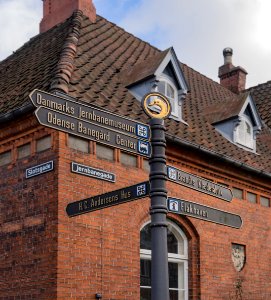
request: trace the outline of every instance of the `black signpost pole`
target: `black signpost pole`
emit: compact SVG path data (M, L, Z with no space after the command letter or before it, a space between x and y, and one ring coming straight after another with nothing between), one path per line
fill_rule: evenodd
M150 173L149 177L150 185L150 191L151 205L150 209L151 221L151 248L152 252L151 271L151 300L169 300L169 285L168 262L167 235L167 222L166 218L168 210L167 207L167 194L166 183L167 179L166 158L165 152L166 150L166 145L164 119L170 115L171 111L171 105L167 98L163 95L156 92L146 94L142 101L142 106L146 114L151 118L150 122L151 134L151 142L152 154L149 161L150 167Z
M167 234L167 223L166 219L167 211L167 199L166 180L167 176L166 169L166 161L165 150L166 146L164 120L162 119L152 118L150 122L152 138L151 136L152 155L149 161L150 167L150 190L151 206L150 210L151 218L151 244L152 254L151 277L151 287L152 285L151 296L151 300L169 300L169 288L168 265Z

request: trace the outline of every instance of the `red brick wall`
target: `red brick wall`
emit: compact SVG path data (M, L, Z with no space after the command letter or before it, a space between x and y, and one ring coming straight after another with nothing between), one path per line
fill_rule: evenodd
M57 259L57 170L29 179L25 179L25 170L28 168L50 160L56 161L56 155L55 146L44 152L37 154L34 150L34 141L44 135L48 135L48 131L41 127L32 128L34 118L15 122L12 124L17 124L12 128L1 128L1 134L6 133L7 139L1 139L0 152L12 149L12 155L13 159L11 164L0 167L0 288L0 299L56 299ZM32 142L31 149L32 147L31 155L19 160L16 155L16 147L28 141ZM14 134L16 125L20 136ZM14 130L13 137L7 135ZM25 129L24 133L20 132L21 127Z
M12 165L0 167L1 177L0 193L1 197L0 266L1 270L0 291L1 299L19 299L26 295L24 299L95 299L95 293L101 293L104 299L139 299L140 272L139 267L139 233L142 226L149 218L150 199L139 200L100 210L71 218L68 217L65 210L68 203L144 181L148 179L148 173L142 169L124 166L119 162L120 150L115 150L116 162L97 159L94 147L89 155L67 147L67 135L62 133L53 133L53 148L38 154L33 151L31 157L19 161L14 158ZM170 213L170 218L183 229L189 239L189 287L190 299L229 299L235 292L234 285L239 277L242 281L243 299L271 299L271 290L269 282L271 273L270 266L271 245L270 232L270 208L262 207L259 203L253 204L245 200L233 199L231 203L224 201L173 183L168 182L169 196L181 198L238 214L243 218L243 225L241 229L236 229ZM270 198L270 181L209 157L205 157L185 148L170 146L168 153L168 164L202 177L269 197ZM34 142L37 138L51 132L39 126L30 118L27 128L26 122L16 122L17 128L24 125L24 130L16 136L10 131L1 144L0 152L29 140ZM70 162L73 161L115 173L117 177L116 184L76 174L70 172ZM26 180L23 174L26 168L51 159L55 160L55 171ZM246 245L246 265L240 273L236 271L231 260L231 243ZM141 158L138 166L142 166Z

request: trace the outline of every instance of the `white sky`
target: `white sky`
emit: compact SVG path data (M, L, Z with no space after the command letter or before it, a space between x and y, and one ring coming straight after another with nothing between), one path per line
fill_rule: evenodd
M223 64L222 50L226 47L234 48L233 65L241 66L247 70L247 87L253 86L271 80L271 40L270 36L271 28L271 0L266 0L93 0L98 14L121 26L127 31L132 33L162 50L173 46L180 61L188 65L213 80L218 81L217 74L219 66ZM0 0L0 61L5 58L39 32L39 23L42 17L42 0Z

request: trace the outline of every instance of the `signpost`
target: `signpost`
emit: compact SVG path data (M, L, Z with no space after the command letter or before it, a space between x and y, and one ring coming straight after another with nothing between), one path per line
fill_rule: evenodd
M51 94L38 90L34 90L30 95L31 102L38 108L35 112L37 118L40 124L58 130L75 135L107 145L121 149L136 154L147 157L150 157L151 153L150 141L150 130L149 126L144 124L112 113L83 103L73 101Z
M78 201L70 203L67 206L66 211L69 217L72 217L83 214L93 211L105 208L123 203L128 202L142 198L143 198L149 195L149 182L148 181L120 189L92 197Z
M181 185L185 186L198 191L202 192L229 202L231 201L233 197L232 193L230 189L221 185L214 183L208 180L198 176L188 173L176 168L171 166L167 166L167 175L169 180Z
M45 126L114 147L149 158L150 172L148 181L74 202L68 204L66 210L68 216L72 217L105 208L150 196L151 200L150 214L151 218L151 245L152 253L151 276L151 300L169 300L168 252L167 247L167 222L166 218L168 211L239 229L242 225L242 220L240 216L193 202L170 197L167 199L166 179L229 202L232 200L232 192L228 188L205 179L183 171L171 166L166 166L166 158L165 153L166 145L164 119L170 115L171 111L170 101L161 94L154 92L146 95L142 101L142 106L147 115L151 118L149 126L84 103L44 92L35 89L30 95L31 102L38 108L35 112L38 121ZM114 182L115 175L108 172L72 162L71 167L72 172ZM39 170L26 169L27 178L39 173ZM49 165L44 167L46 172L50 170Z
M151 221L151 247L152 251L151 278L151 300L169 300L169 286L168 263L167 234L167 222L166 218L168 210L167 209L167 195L166 182L167 178L166 165L166 157L165 153L166 145L164 119L170 115L171 109L170 102L163 95L154 92L146 95L143 100L142 103L143 108L147 115L151 117L150 123L152 136L151 141L152 151L152 155L149 161L150 167L150 172L149 176L150 180L150 191L151 205L150 209ZM158 108L152 111L152 107Z
M234 214L224 211L200 204L193 202L176 198L168 197L168 210L173 213L184 215L192 217L211 222L231 227L236 228L240 228L242 225L242 218L238 215Z

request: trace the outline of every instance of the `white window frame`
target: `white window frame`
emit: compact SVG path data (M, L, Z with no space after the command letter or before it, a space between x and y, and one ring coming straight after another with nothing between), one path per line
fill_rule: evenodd
M184 233L176 224L169 220L166 221L168 221L168 225L171 231L179 242L182 238L184 252L183 254L169 253L168 254L168 262L170 262L178 264L178 279L181 280L182 276L185 276L183 277L184 283L184 289L178 289L170 288L170 290L173 290L184 291L184 300L188 300L188 241L186 236ZM140 249L140 260L142 259L147 260L151 260L151 250L144 249ZM142 226L141 230L150 223L149 221ZM140 286L140 288L144 288L149 289L152 287L146 286ZM182 274L181 264L183 264L183 273L185 274ZM180 243L178 243L178 250L179 252ZM178 284L180 287L180 281L179 284Z
M245 115L241 116L236 124L234 131L234 142L246 148L251 150L255 150L256 146L254 135L255 135L253 126L250 119L246 116ZM248 124L250 128L251 132L249 135L246 131L246 124Z

